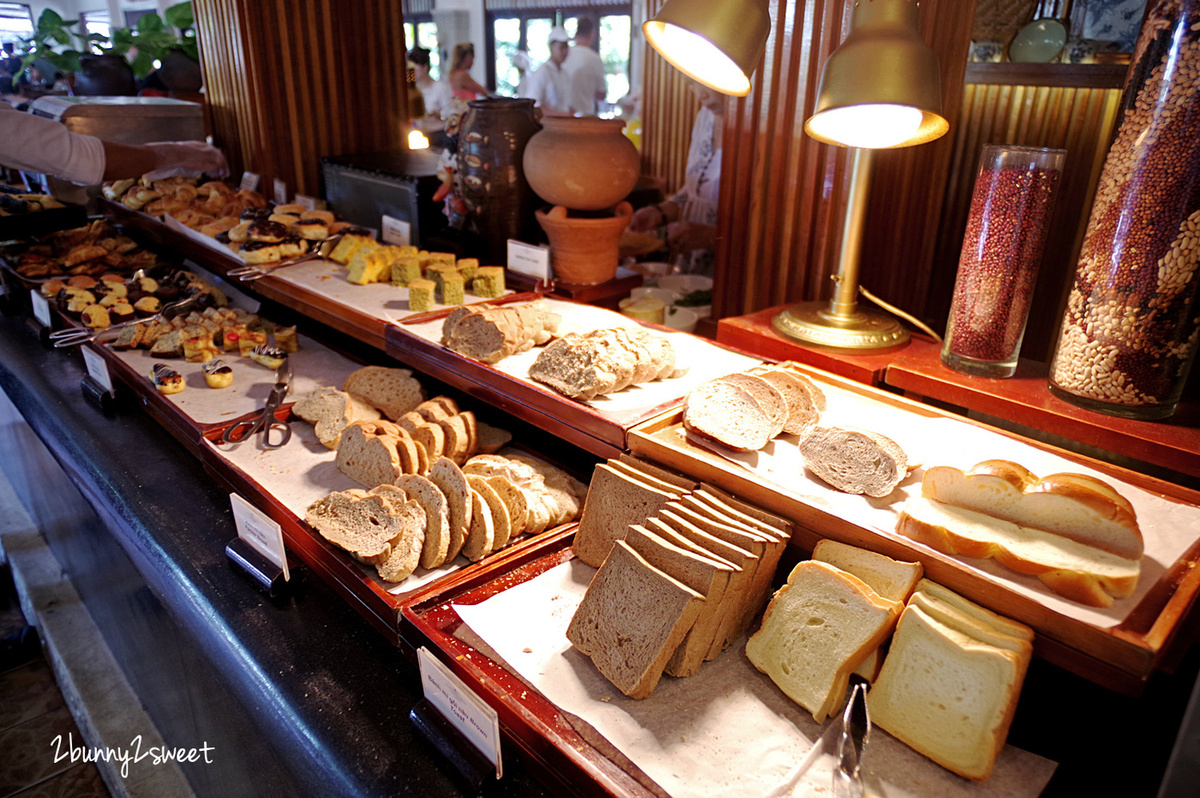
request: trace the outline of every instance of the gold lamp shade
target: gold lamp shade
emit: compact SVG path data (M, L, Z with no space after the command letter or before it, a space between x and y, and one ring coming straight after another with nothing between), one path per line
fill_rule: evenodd
M948 124L941 114L940 72L936 53L921 39L918 0L859 0L854 7L851 31L825 63L813 116L805 122L805 132L818 141L834 145L882 149L911 146L934 140L948 132Z
M716 91L733 96L746 96L751 91L750 77L762 57L770 30L770 17L766 0L668 0L653 19L643 24L643 33L650 44L672 65L690 77Z

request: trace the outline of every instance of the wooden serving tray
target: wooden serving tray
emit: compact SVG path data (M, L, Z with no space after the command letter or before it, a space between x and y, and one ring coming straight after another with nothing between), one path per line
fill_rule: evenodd
M627 772L580 734L562 711L504 667L455 636L462 623L451 604L476 604L573 558L571 544L577 524L572 524L543 537L511 556L441 581L438 585L402 604L400 632L408 652L425 646L497 712L505 740L513 744L526 765L559 795L647 797L662 794L635 779L636 768L626 761Z
M1035 652L1044 659L1108 688L1138 694L1154 670L1171 670L1190 642L1189 621L1194 621L1200 585L1200 538L1190 543L1183 554L1158 573L1143 567L1143 580L1154 578L1147 590L1139 590L1140 600L1114 625L1094 623L1054 608L1053 603L1009 586L1006 581L969 566L983 561L947 556L899 535L890 536L847 520L819 502L775 485L748 469L683 436L681 412L662 416L633 430L628 438L631 452L713 484L796 522L792 545L808 553L823 537L871 549L898 559L922 562L927 576L1000 613L1030 625L1037 633ZM1193 506L1200 505L1199 492L1021 438L816 369L808 371L819 384L838 388L885 407L911 413L914 420L947 419L985 431L999 440L1017 441L1172 501ZM888 430L874 428L878 433L896 435ZM982 451L978 461L993 456Z

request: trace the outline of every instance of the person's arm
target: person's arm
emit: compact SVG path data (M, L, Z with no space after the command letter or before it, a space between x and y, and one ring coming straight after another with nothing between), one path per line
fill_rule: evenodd
M102 141L105 159L103 178L109 180L137 177L153 171L158 165L158 157L152 149L144 145L129 145L108 141Z

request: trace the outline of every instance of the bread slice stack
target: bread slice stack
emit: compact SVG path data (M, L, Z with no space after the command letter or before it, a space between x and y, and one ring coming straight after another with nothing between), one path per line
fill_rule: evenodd
M553 312L544 301L538 301L501 306L481 305L463 306L453 310L443 323L442 343L452 350L485 363L493 364L509 356L549 342L561 324L561 316Z
M426 522L424 511L417 501L411 501L403 491L388 485L369 492L359 489L333 493L307 507L305 520L327 540L343 549L356 559L376 568L381 579L391 582L399 582L411 575L418 565L424 545Z
M682 376L688 370L677 365L675 348L668 338L642 329L621 327L596 330L585 333L569 333L553 341L541 351L529 371L529 377L568 397L588 401L602 395L618 392L636 384Z
M1032 653L1033 632L1028 627L998 615L936 584L923 579L909 600L898 623L883 668L867 696L868 709L873 722L924 755L966 779L987 779L1006 740Z
M1104 607L1133 593L1139 579L1143 542L1134 510L1128 501L1105 482L1080 474L1056 474L1040 479L1018 464L1001 460L983 461L967 472L948 466L931 467L924 474L921 497L910 501L899 517L897 530L945 554L993 558L1014 571L1035 576L1052 590L1084 605Z
M598 668L626 694L637 698L648 696L663 673L680 677L692 675L744 634L769 595L772 578L791 531L790 523L713 488L628 456L596 466L574 548L581 560L596 559L599 569L567 637L595 660ZM652 640L641 635L642 613L636 606L644 597L630 595L620 601L606 593L614 583L629 587L647 582L654 585L655 596L674 595L672 623L658 623ZM680 597L693 594L701 598L700 608L693 612L692 604ZM634 649L621 651L622 642L635 638L641 641Z
M787 364L755 367L746 371L723 376L699 385L685 397L683 424L689 432L737 451L755 451L764 447L781 433L801 435L818 422L827 402L823 393L805 374Z

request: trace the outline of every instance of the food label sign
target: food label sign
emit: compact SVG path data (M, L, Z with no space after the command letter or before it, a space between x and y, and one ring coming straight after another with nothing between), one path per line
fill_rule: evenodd
M285 546L280 525L236 493L230 493L230 499L239 538L281 568L285 581L290 579Z
M484 702L452 672L432 655L424 646L417 651L424 695L481 753L494 763L498 779L502 777L499 724L497 712Z
M546 247L536 246L510 239L507 243L508 268L514 271L547 283L551 281L550 249Z

